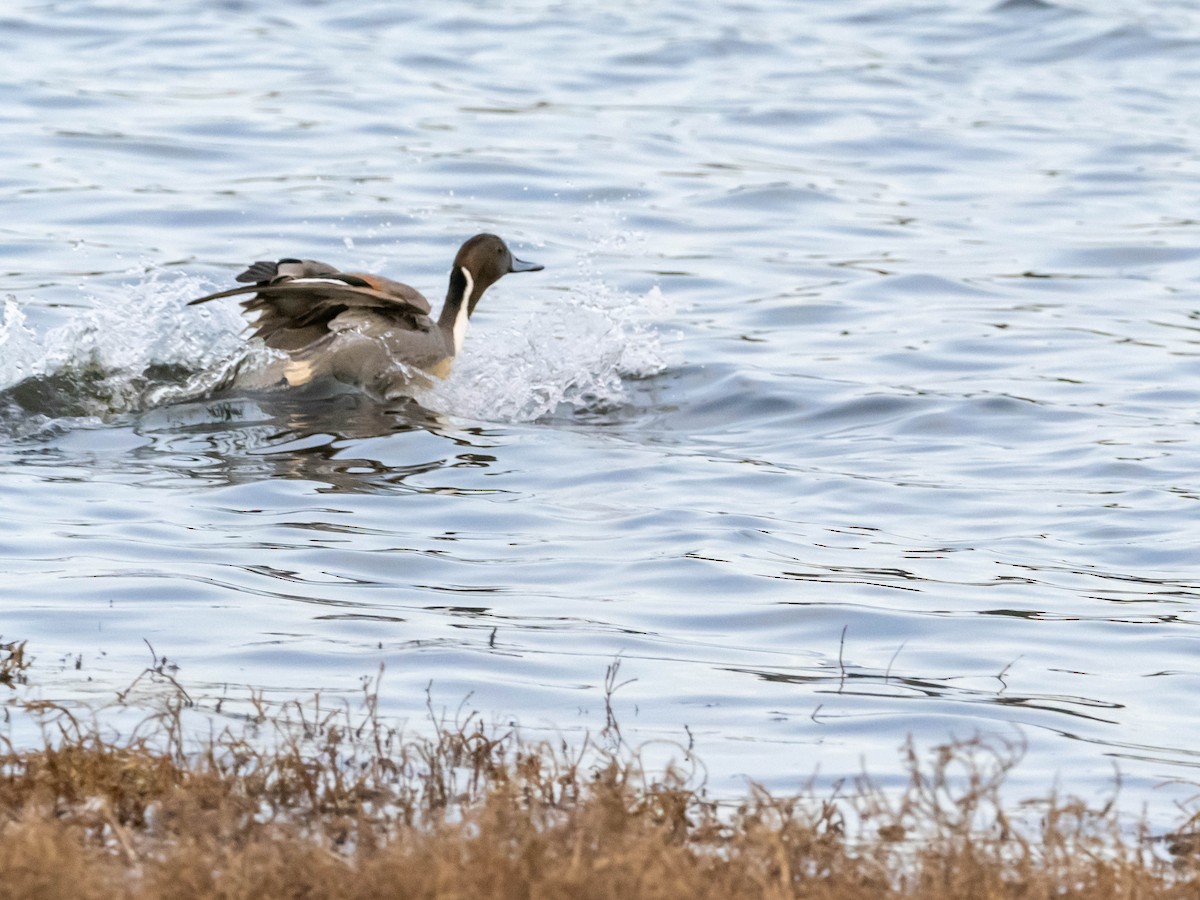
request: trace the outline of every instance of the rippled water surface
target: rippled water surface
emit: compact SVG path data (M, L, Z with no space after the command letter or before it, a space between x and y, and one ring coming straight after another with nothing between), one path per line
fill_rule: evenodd
M417 721L427 702L572 736L603 727L605 667L621 660L615 704L627 740L697 749L718 791L752 778L786 791L814 774L897 773L897 746L996 732L1029 743L1018 784L1029 795L1059 784L1090 797L1110 791L1115 763L1133 800L1169 807L1168 779L1196 779L1200 733L1191 711L1200 681L1200 301L1199 12L1181 2L844 4L647 2L626 5L444 2L421 12L390 2L63 3L11 4L0 17L0 303L0 633L37 657L27 695L103 707L159 654L206 716L259 690L270 702L317 692L350 698L380 670L384 711ZM356 391L252 392L226 387L233 373L261 363L233 300L188 309L186 300L227 285L247 260L299 254L405 279L438 300L457 244L479 230L496 231L545 271L502 280L481 304L454 376L408 402L380 403Z

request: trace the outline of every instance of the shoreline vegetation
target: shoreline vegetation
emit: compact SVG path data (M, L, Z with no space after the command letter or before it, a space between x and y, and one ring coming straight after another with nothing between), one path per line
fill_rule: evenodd
M426 736L410 736L388 725L377 712L377 683L364 682L362 704L328 708L319 697L272 708L255 696L243 723L200 742L185 735L180 713L192 701L159 659L141 676L169 688L172 699L128 736L111 736L64 705L16 699L30 664L23 642L0 642L0 710L6 723L27 715L40 726L42 746L20 749L0 734L0 898L272 898L276 897L549 898L960 898L1180 898L1200 897L1199 816L1186 817L1169 835L1152 835L1145 826L1121 820L1112 803L1096 809L1074 798L1051 797L1014 806L1001 797L1005 776L1021 759L1022 746L985 738L945 744L922 758L910 746L903 751L908 777L905 789L884 791L866 777L828 795L775 796L752 784L742 798L713 800L697 782L698 763L651 773L621 734L612 704L620 664L608 667L605 728L575 748L563 740L526 740L517 729L486 725L477 714L431 715Z

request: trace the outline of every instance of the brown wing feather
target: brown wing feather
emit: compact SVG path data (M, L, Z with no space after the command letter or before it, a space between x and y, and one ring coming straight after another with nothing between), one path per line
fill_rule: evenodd
M195 305L222 298L256 292L259 289L257 285L246 287L239 287L218 292L203 296L193 300L189 301L188 305Z
M420 304L371 288L325 282L289 281L271 285L260 285L252 297L242 303L248 313L256 313L255 334L276 349L295 349L328 332L334 319L348 310L367 312L396 327L409 330L420 329L429 309L428 302L418 294L413 298Z
M262 283L272 281L278 276L308 277L338 274L338 270L329 264L314 260L304 260L293 258L286 258L276 261L256 261L234 279L241 283Z
M372 288L388 296L402 300L428 316L431 312L431 308L428 300L417 290L409 285L388 278L384 276L354 273L343 273L347 276L359 279Z
M379 276L363 275L352 273L329 273L329 279L317 282L297 281L290 276L284 276L277 282L270 284L261 283L219 291L190 301L188 305L195 305L216 299L247 294L261 294L265 296L290 296L317 299L322 296L337 296L339 301L352 306L372 306L384 309L391 308L408 309L427 316L432 311L429 302L420 292L408 285Z
M382 321L404 329L425 330L431 309L429 301L411 286L381 276L338 272L326 264L310 260L283 259L276 263L258 261L238 276L238 280L262 279L257 283L218 292L195 299L189 306L231 296L254 295L241 303L247 312L256 314L255 335L277 349L293 350L307 345L330 331L330 324L342 313L352 309L378 316Z

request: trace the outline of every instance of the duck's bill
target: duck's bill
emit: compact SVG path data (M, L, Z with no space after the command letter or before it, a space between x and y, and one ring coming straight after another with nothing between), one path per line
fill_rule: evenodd
M544 265L524 261L513 257L510 272L525 272L540 271L544 269Z

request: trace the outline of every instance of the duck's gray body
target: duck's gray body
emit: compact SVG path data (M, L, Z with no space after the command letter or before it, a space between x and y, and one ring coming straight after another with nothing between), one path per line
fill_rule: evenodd
M314 260L287 259L255 262L235 280L250 284L195 299L192 305L224 297L253 294L241 303L246 312L256 314L254 336L289 355L282 368L282 377L294 387L324 376L359 385L388 396L416 371L444 378L462 345L468 320L486 289L506 273L541 270L543 266L515 259L500 237L483 233L466 241L458 251L450 275L448 291L439 317L433 321L429 301L413 287L378 275L342 272L331 266Z

